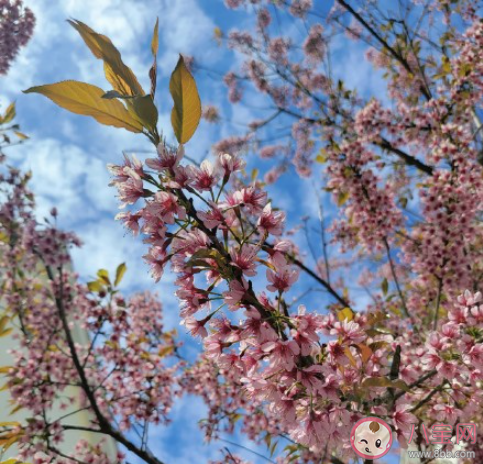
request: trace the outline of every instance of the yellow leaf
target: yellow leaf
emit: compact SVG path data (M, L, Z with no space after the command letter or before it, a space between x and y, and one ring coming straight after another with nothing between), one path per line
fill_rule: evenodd
M0 427L16 427L22 425L18 422L14 421L8 421L6 422L0 422ZM0 433L2 433L1 430Z
M117 267L116 272L115 283L113 284L117 287L121 281L127 269L127 267L125 263L122 263Z
M376 341L378 342L371 343L369 346L370 349L374 352L387 346L390 343L383 341Z
M15 433L9 434L5 436L5 439L0 438L0 446L2 446L3 450L3 452L7 451L10 447L18 441L19 441L22 436L23 436L23 432L18 432L20 433Z
M363 344L359 344L355 345L359 352L360 352L361 358L364 364L370 359L373 353L373 352L370 347L367 346Z
M223 37L223 33L221 29L219 27L215 27L214 30L214 34L215 38L220 39Z
M159 43L159 18L157 18L156 21L155 25L152 39L151 44L151 49L153 56L156 56L158 51Z
M60 106L74 113L93 117L102 124L109 125L125 129L132 132L138 133L142 132L142 124L131 116L122 103L117 100L102 99L102 97L105 93L102 89L89 84L70 80L57 83L29 88L23 93L39 93L47 97Z
M98 292L102 290L103 288L103 287L99 281L91 281L87 283L87 288L88 286L89 291L94 292Z
M67 21L77 30L95 57L104 61L104 68L106 79L110 82L114 89L119 91L121 94L133 96L140 95L144 95L144 92L132 70L123 63L120 53L112 43L108 37L97 33L84 23L76 20Z
M29 137L25 134L19 131L14 131L15 134L19 139L24 140L28 139Z
M343 206L349 198L349 193L346 191L339 191L337 201L337 206Z
M219 46L222 44L223 35L223 31L218 27L215 27L214 30L214 36L215 40Z
M149 77L151 82L150 95L153 100L154 98L156 89L157 75L157 56L159 45L159 18L157 18L153 33L151 44L151 49L154 59L153 64L149 71ZM156 112L156 122L157 120L157 110Z
M161 348L158 353L158 356L162 358L170 354L174 351L174 347L172 346L166 346L162 348Z
M17 405L15 408L10 411L10 415L12 415L24 408L22 405Z
M108 285L110 285L109 273L108 272L106 269L100 269L97 273L98 278L99 276L99 281L101 281Z
M344 354L346 355L349 360L350 364L354 367L357 367L357 363L349 347L346 347L344 350Z
M6 124L13 120L16 114L15 103L11 103L7 108L5 113L1 119L0 118L0 123L5 124Z
M338 312L337 315L338 318L341 322L345 320L349 321L353 320L354 316L354 314L352 310L350 308L346 307Z
M363 380L361 385L363 388L372 387L383 387L396 388L401 389L407 391L408 387L404 381L400 380L391 380L387 378L383 377L369 377Z
M322 164L326 163L329 157L329 155L326 150L322 149L321 149L315 159L315 161L321 164Z
M171 121L174 132L179 143L184 144L192 137L199 123L201 116L201 104L195 80L187 68L181 54L177 64L171 76L169 87L174 101L174 105L171 116Z
M0 337L3 337L9 335L13 330L13 328L10 328L6 329L0 332Z
M269 268L274 271L276 271L276 269L274 265L267 261L261 258L256 257L255 259L258 263L259 262Z
M1 332L5 329L6 325L8 322L10 318L7 316L5 315L0 318L0 332Z
M8 374L11 368L11 366L2 366L4 367L0 367L0 374Z
M158 119L158 111L150 94L145 96L136 97L132 100L133 106L133 110L136 118L141 122L143 126L151 132L155 132Z

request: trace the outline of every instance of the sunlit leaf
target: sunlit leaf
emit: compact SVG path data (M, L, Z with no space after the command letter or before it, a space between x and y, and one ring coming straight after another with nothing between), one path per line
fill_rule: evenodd
M5 422L0 422L0 427L15 427L20 426L20 423L16 421L7 421Z
M259 169L258 168L254 168L251 173L251 181L254 182L257 178L259 173Z
M13 330L13 328L8 328L0 332L0 337L3 337L9 335Z
M108 285L110 285L109 273L108 272L106 269L100 269L99 271L98 269L97 275L101 281L107 284Z
M181 55L176 66L171 76L169 87L174 103L174 105L171 116L171 121L174 132L179 143L184 144L192 137L199 123L201 116L201 104L195 80L187 68L182 56Z
M346 307L338 312L337 315L338 318L341 322L345 320L349 321L353 320L354 316L354 314L352 310L350 308Z
M102 290L103 288L103 287L99 281L91 281L87 283L87 288L88 286L89 291L94 292L98 292Z
M172 346L166 346L162 348L161 348L158 353L158 356L162 358L170 354L174 351L174 347Z
M151 49L153 56L156 56L158 52L159 44L159 18L157 18L156 21L153 33L153 35L151 43Z
M315 159L315 161L321 164L323 164L327 162L329 156L326 150L322 149L321 149Z
M104 61L104 69L106 78L111 84L115 90L119 91L122 95L141 96L145 94L132 70L123 63L120 53L107 36L97 33L84 23L76 20L67 21L77 30L95 57Z
M19 131L14 131L15 134L19 139L24 140L28 139L29 137L25 134Z
M69 80L47 85L39 86L30 88L24 91L24 93L38 93L44 95L63 108L68 110L74 113L94 117L99 123L103 124L126 129L131 132L140 133L143 129L142 124L131 116L122 103L116 100L103 99L102 96L106 93L101 89L90 84Z
M127 269L127 267L125 263L121 263L118 267L117 266L116 273L114 285L117 287L122 280L123 277Z
M2 124L6 124L10 122L15 118L16 114L16 112L15 103L12 102L7 108L4 114L0 119L0 123Z
M5 328L7 324L10 319L8 316L5 315L0 318L0 332L2 332Z
M153 33L151 44L151 50L154 58L153 63L149 71L149 76L151 83L150 95L154 99L155 94L156 90L157 76L157 56L159 45L159 18L157 18Z

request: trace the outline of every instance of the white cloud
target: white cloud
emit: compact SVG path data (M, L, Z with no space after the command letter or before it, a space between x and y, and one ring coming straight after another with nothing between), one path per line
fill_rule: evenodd
M109 176L104 162L97 158L89 155L79 146L63 143L55 139L43 139L37 138L35 142L31 141L24 145L16 147L9 152L22 170L31 170L33 174L30 186L36 195L39 218L45 216L52 206L56 206L64 224L75 224L94 218L100 213L116 211L116 202L113 189L108 188Z
M163 0L158 10L163 13L159 16L161 36L160 37L160 53L159 64L160 68L159 72L165 75L169 75L174 67L178 57L178 53L182 53L196 56L197 59L201 59L204 63L214 61L217 55L213 37L215 26L213 22L202 10L196 0L186 0L173 2L169 0Z

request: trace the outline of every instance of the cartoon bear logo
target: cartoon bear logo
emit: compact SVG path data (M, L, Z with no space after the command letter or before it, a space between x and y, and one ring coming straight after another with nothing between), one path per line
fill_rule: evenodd
M373 460L380 458L388 453L392 445L392 434L389 425L381 419L373 417L368 417L357 422L352 429L351 434L351 445L356 454L364 459Z

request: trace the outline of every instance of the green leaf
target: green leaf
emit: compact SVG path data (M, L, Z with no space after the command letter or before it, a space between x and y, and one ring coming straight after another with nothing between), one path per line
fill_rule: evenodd
M174 132L177 139L180 144L188 142L195 132L201 117L201 103L195 81L187 67L181 54L177 64L171 76L169 87L174 103L174 105L171 116L171 121Z
M278 444L278 442L276 441L274 442L273 442L270 448L270 457L273 457L274 454L277 446Z
M258 168L254 168L251 173L251 181L254 182L257 178L259 173L259 169Z
M349 193L346 191L339 191L337 199L337 206L342 206L346 203L349 198Z
M121 263L117 268L116 271L116 275L114 285L117 287L121 281L127 269L127 267L125 263Z
M75 113L92 117L102 124L126 129L131 132L138 133L142 132L142 124L131 116L122 103L116 100L108 100L101 98L105 93L102 89L86 83L70 80L47 85L32 87L24 91L24 93L38 93L44 95L63 108Z
M133 110L137 118L143 125L147 129L151 132L155 132L158 119L158 112L151 95L147 95L140 97L136 97L132 100L133 102Z
M156 56L158 52L159 44L159 18L157 18L156 21L155 25L152 39L151 44L151 49L153 56Z
M400 380L391 380L387 378L383 377L370 377L363 380L361 385L363 388L376 387L382 387L397 388L406 391L410 390L407 385L404 381Z
M103 99L114 99L118 98L119 99L130 99L134 98L134 97L127 95L121 95L118 91L114 90L109 90L111 91L108 91L103 95L102 96Z
M381 284L381 288L384 296L387 295L388 291L388 282L386 278L385 277Z
M84 41L96 58L103 60L106 79L110 82L114 89L118 91L123 95L140 96L144 95L144 91L138 81L132 70L123 63L120 53L107 36L97 33L84 23L76 20L68 20L69 24L76 29Z

